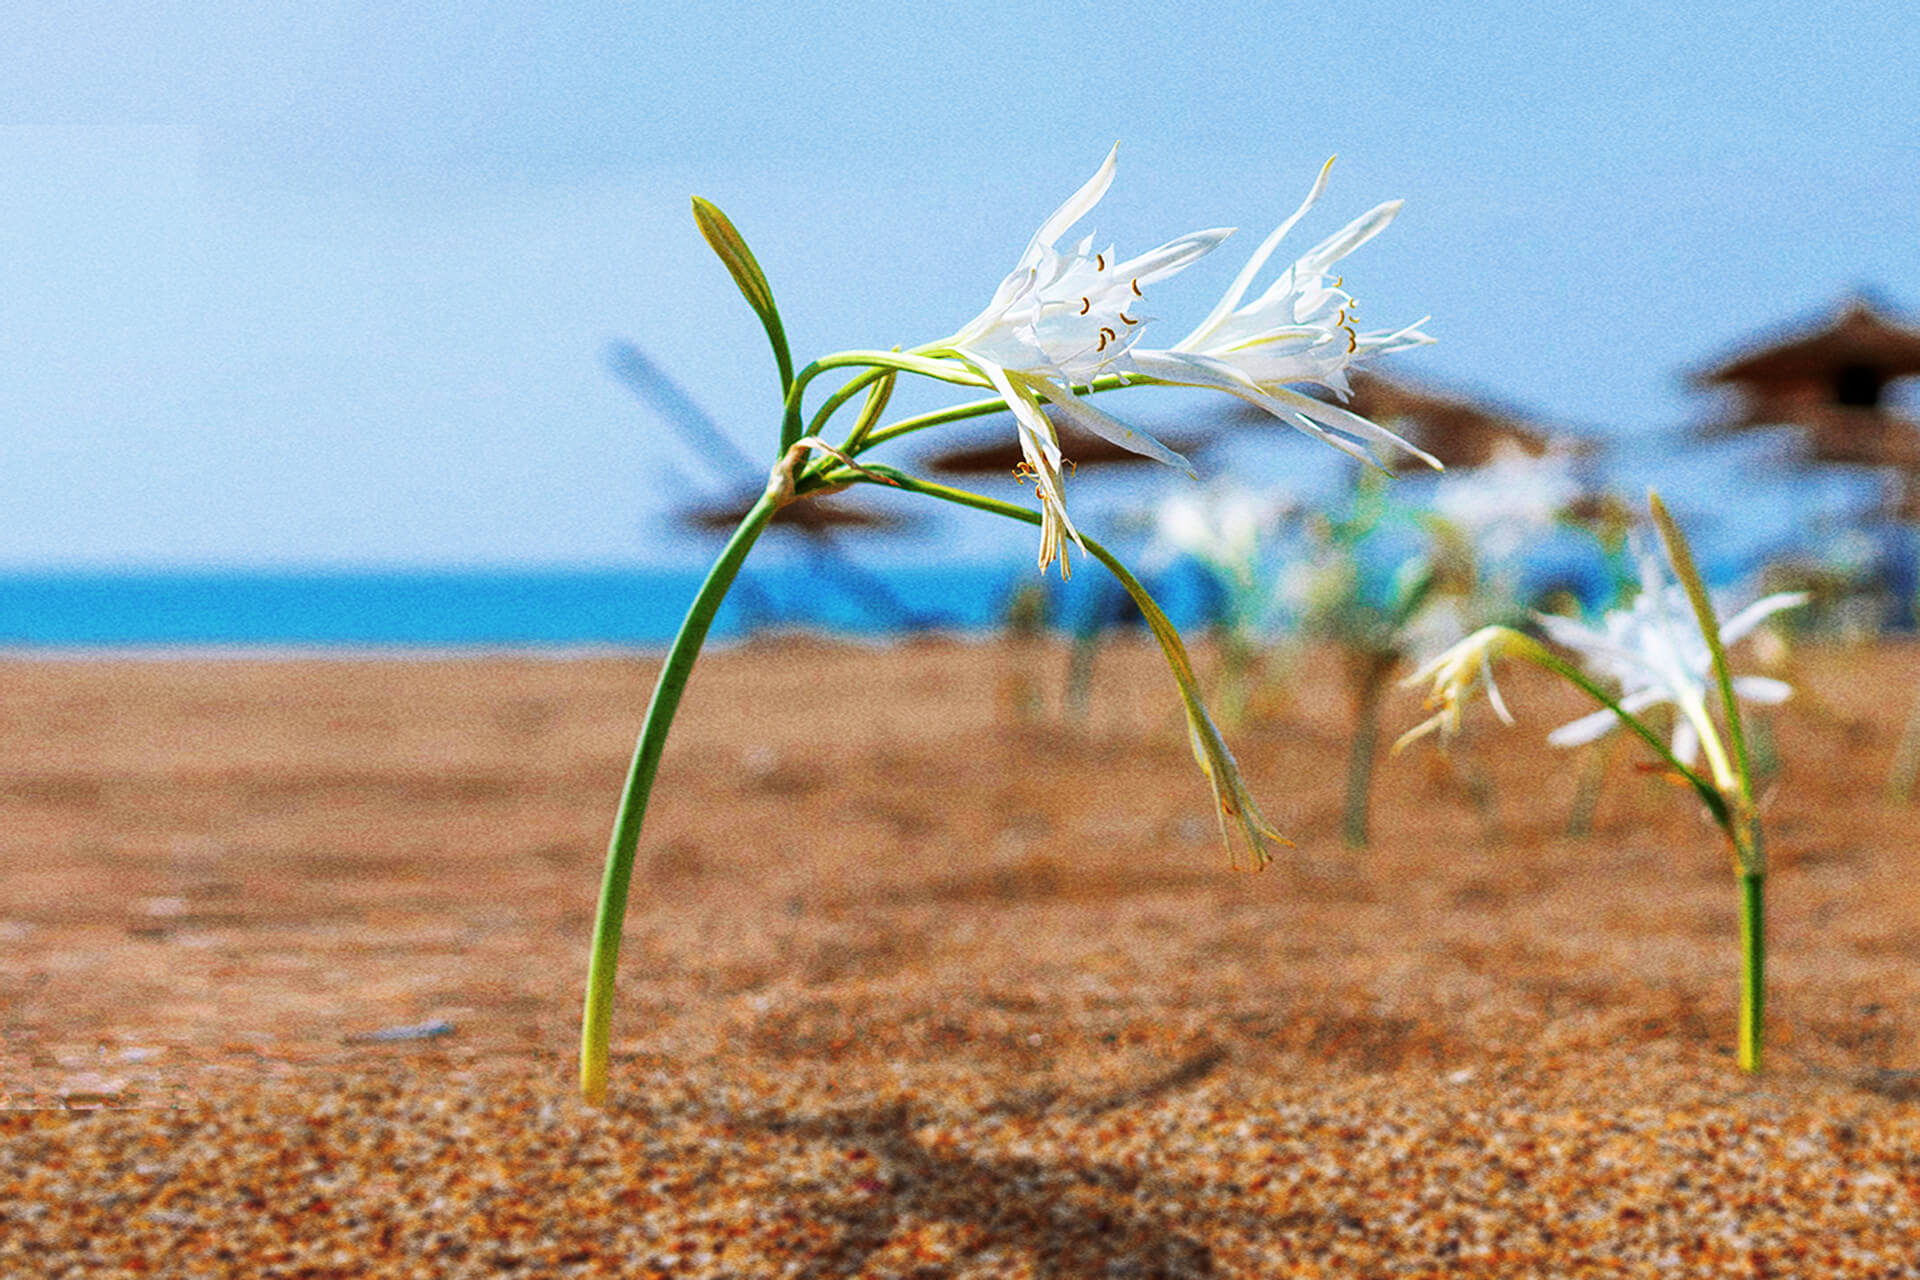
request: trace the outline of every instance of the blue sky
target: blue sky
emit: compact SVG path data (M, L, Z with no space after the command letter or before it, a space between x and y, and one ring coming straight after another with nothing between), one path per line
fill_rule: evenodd
M696 191L730 211L769 270L800 356L938 337L978 311L1039 220L1121 140L1121 177L1091 222L1125 252L1200 226L1240 225L1242 238L1155 297L1169 330L1189 322L1335 151L1334 182L1302 244L1388 196L1408 199L1401 221L1351 260L1347 279L1377 326L1430 315L1440 344L1398 359L1404 374L1495 396L1629 440L1638 465L1708 503L1720 482L1659 441L1699 410L1678 377L1752 332L1824 310L1857 284L1920 310L1920 28L1906 4L1598 5L1570 16L1536 4L1212 5L582 4L28 5L0 52L0 565L631 563L684 555L656 515L703 480L702 468L603 369L607 341L638 341L755 453L769 448L774 382L755 324L692 228L685 200Z

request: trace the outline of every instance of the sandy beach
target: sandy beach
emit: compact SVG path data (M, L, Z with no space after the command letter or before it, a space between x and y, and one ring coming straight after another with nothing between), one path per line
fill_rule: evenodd
M1335 656L1309 654L1265 716L1228 734L1270 819L1297 842L1263 873L1230 872L1159 655L1134 639L1103 650L1085 718L1064 714L1065 647L932 640L879 649L784 637L708 655L689 689L643 840L622 964L610 1107L591 1111L572 1092L585 951L611 812L657 665L644 658L0 660L0 1277L443 1277L1920 1276L1920 811L1887 803L1881 789L1920 674L1912 645L1796 650L1793 700L1772 719L1781 765L1771 795L1769 1066L1757 1079L1735 1071L1736 897L1726 846L1695 804L1626 743L1612 753L1589 836L1566 834L1583 756L1546 747L1545 732L1588 708L1523 671L1502 682L1520 727L1482 717L1448 757L1422 746L1380 763L1369 849L1339 840L1349 714ZM1389 703L1394 730L1421 717L1416 692Z

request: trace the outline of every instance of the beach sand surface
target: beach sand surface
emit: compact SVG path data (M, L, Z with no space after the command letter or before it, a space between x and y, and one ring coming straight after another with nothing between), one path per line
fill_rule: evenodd
M609 1106L575 1100L580 992L608 825L658 662L611 658L0 659L0 1277L446 1277L1920 1276L1920 813L1881 792L1920 674L1913 646L1796 650L1787 673L1799 691L1770 721L1770 1048L1762 1076L1735 1070L1736 889L1725 841L1638 744L1570 754L1542 740L1587 707L1526 670L1502 679L1519 726L1501 727L1482 706L1449 754L1423 744L1379 763L1370 848L1346 849L1339 830L1351 711L1337 654L1308 652L1228 735L1270 820L1297 843L1261 873L1231 870L1158 652L1134 637L1101 650L1084 716L1064 709L1068 649L1053 643L917 641L883 649L780 636L707 655L688 692L644 831L622 956ZM1590 835L1566 832L1582 771L1605 767ZM1424 714L1412 691L1388 702L1388 737Z

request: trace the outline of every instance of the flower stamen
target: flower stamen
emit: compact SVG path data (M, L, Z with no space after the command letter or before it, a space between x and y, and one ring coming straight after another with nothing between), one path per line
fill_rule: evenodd
M1090 297L1084 295L1082 300L1083 304L1079 314L1084 315L1088 314L1090 310Z

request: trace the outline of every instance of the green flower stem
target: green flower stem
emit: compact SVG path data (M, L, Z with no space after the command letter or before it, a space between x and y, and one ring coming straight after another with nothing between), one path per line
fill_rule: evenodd
M1906 719L1889 772L1886 790L1888 799L1893 802L1903 804L1911 799L1915 785L1916 777L1920 775L1920 696L1916 696Z
M864 447L873 447L904 435L951 422L1008 411L1005 400L995 397L902 419L871 433L866 439ZM1089 394L1117 389L1129 384L1118 376L1108 374L1077 390Z
M1764 1038L1765 962L1764 872L1740 874L1740 931L1742 958L1737 1051L1738 1066L1743 1072L1756 1073L1761 1070Z
M1582 838L1591 835L1593 822L1617 738L1610 735L1598 742L1591 744L1585 753L1570 814L1566 833L1569 837Z
M1342 827L1344 843L1349 849L1363 849L1369 844L1369 815L1372 780L1377 754L1380 714L1389 679L1398 661L1398 654L1358 653L1350 656L1349 681L1355 708Z
M633 866L643 819L671 724L695 662L717 612L752 547L779 507L777 497L767 492L750 509L726 545L690 606L658 677L619 804L610 841L592 939L582 1031L580 1077L582 1095L590 1105L601 1106L606 1099L614 982Z
M804 392L816 377L833 370L846 368L917 373L936 380L965 385L985 385L983 380L963 374L957 365L929 357L919 351L852 350L837 353L811 362L797 374L786 394L781 437L783 452L807 433L803 415ZM824 419L815 419L815 431L824 425Z

